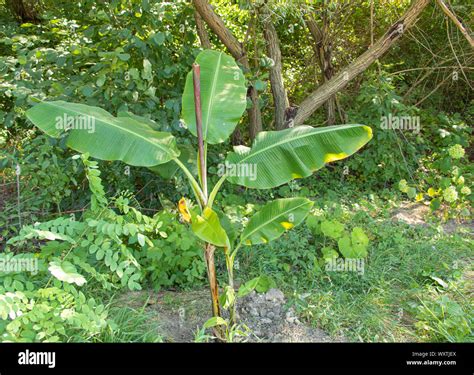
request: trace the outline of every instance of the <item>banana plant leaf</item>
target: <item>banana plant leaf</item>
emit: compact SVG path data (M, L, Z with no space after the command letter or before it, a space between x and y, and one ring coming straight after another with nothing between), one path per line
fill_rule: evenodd
M66 134L66 145L71 148L82 153L88 153L93 157L104 160L120 160L131 165L149 167L165 163L179 156L179 151L176 145L176 140L170 133L153 130L148 124L131 117L115 117L101 108L62 101L39 103L26 112L27 118L44 132L52 137L58 138Z
M316 128L309 126L300 126L280 131L259 132L251 148L242 147L234 148L234 152L229 153L226 159L230 167L228 171L228 180L232 183L252 188L265 189L276 187L286 183L294 179L308 177L315 171L321 168L327 163L345 158L353 154L368 142L372 137L371 128L363 125L350 125L344 125ZM248 173L252 168L256 168L255 173Z
M211 144L223 143L231 135L246 108L246 88L244 75L232 57L222 52L210 50L204 50L198 56L196 61L200 66L202 124L203 140ZM182 99L182 117L192 134L197 137L194 99L193 78L192 70L187 76Z
M281 236L284 232L300 224L306 217L313 206L313 202L305 198L286 198L275 200L266 204L261 210L251 217L241 236L240 242L246 245L252 245L264 243L274 240Z
M193 215L191 227L195 235L199 238L204 241L212 244L219 247L230 247L230 242L225 230L224 229L221 224L217 213L208 207L206 207L201 215Z

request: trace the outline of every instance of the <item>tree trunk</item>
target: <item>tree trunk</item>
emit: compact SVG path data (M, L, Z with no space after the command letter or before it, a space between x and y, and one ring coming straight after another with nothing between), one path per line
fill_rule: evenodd
M223 21L213 10L210 4L205 0L193 0L193 5L201 17L219 38L236 60L241 63L244 67L248 68L249 66L248 60L242 45L226 27Z
M336 103L335 96L331 96L326 103L327 120L327 124L330 125L334 125L336 122Z
M334 74L334 69L332 63L332 46L328 43L324 43L323 46L322 66L323 70L324 82L330 81ZM336 121L336 99L335 95L330 97L326 103L327 119L328 125L334 125Z
M302 102L295 118L295 125L301 125L322 105L332 96L343 89L350 81L368 68L372 63L383 55L403 33L417 21L418 17L430 2L430 0L416 0L401 19L392 25L386 33L370 48L353 62L330 80L319 87Z
M252 103L252 107L248 110L249 120L249 137L252 142L261 130L262 132L262 124L260 107L259 102L258 92L254 86L250 86L248 92L248 96ZM247 33L251 37L254 44L253 49L254 57L249 63L248 71L257 71L259 66L259 61L258 63L259 55L257 32L258 10L257 8L254 15L250 21Z
M262 131L262 126L261 113L259 105L258 96L257 90L251 85L248 90L248 95L252 102L252 108L248 108L249 122L249 136L251 140L254 140L258 133Z
M17 19L22 23L30 22L31 23L38 23L40 20L39 16L39 12L41 5L40 0L6 0L5 4L10 10Z
M334 69L332 63L332 47L329 41L329 22L325 12L323 18L323 28L320 28L315 20L310 16L307 18L306 23L309 30L314 40L313 48L315 52L320 69L323 83L331 80L334 74ZM334 94L328 98L325 104L326 108L328 125L333 125L336 121L336 99Z
M195 11L194 13L197 31L201 44L201 46L205 49L210 49L212 48L207 31L205 28L205 25L202 18L199 13L199 12Z
M255 88L252 85L249 89L250 93L250 98L252 102L252 108L249 108L247 111L249 119L249 137L252 142L259 132L263 130L261 114L260 106L259 105L258 94Z
M239 62L240 62L246 71L250 71L250 65L245 50L243 46L226 27L223 21L213 10L210 4L205 0L193 0L193 4L196 10L205 22L218 37L227 48L233 57ZM260 108L258 104L258 95L256 91L253 87L249 87L248 92L248 97L252 100L253 107L247 110L249 119L249 134L252 141L258 133L262 130L262 124Z
M274 61L274 65L270 70L270 81L274 104L274 112L275 126L276 130L281 130L285 128L285 111L289 104L286 91L284 85L282 73L282 60L280 46L280 42L275 28L272 22L270 13L265 5L262 10L261 20L263 27L263 32L266 43L267 51L268 56Z

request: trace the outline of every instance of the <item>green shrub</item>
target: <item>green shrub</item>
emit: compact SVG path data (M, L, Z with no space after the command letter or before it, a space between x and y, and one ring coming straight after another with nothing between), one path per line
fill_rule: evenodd
M21 284L11 276L1 277L3 284L0 288L0 334L2 342L42 342L87 341L92 340L104 330L111 323L107 318L107 311L104 306L91 297L87 298L84 293L77 290L74 286L55 281L52 286L35 289L30 287L22 291L13 289L22 289ZM13 280L13 285L9 283Z
M85 210L80 221L73 216L60 217L46 222L23 226L17 235L8 241L6 251L2 254L0 274L0 332L3 341L89 341L111 330L112 320L108 318L108 309L91 297L87 297L89 291L99 286L108 291L126 288L133 290L141 290L141 283L149 282L156 288L163 286L188 286L204 279L205 268L202 258L202 254L191 231L177 222L175 213L158 213L152 217L146 216L132 206L129 197L125 194L110 198L106 197L97 162L89 160L86 154L81 157L92 195L89 209ZM4 269L4 264L29 264L34 268L30 276L26 272ZM33 255L30 245L38 249Z
M444 220L453 217L470 218L473 199L471 190L472 186L471 182L473 169L466 157L464 148L459 144L454 144L430 155L421 160L423 173L418 176L417 183L410 184L404 179L400 180L399 185L399 191L407 194L408 198L418 201L428 201L432 211L440 210Z
M159 289L162 287L194 287L206 281L206 268L203 256L202 246L196 239L192 231L188 228L180 223L178 219L178 215L174 213L164 211L156 214L156 220L163 223L162 229L166 231L167 235L163 237L152 239L153 246L148 248L145 252L137 251L134 253L138 261L142 266L144 276L154 289Z
M469 316L469 311L465 311L470 307L464 307L446 295L441 295L433 301L423 302L417 306L416 316L417 320L415 326L419 333L426 339L430 341L469 342L473 342L473 335L474 321Z

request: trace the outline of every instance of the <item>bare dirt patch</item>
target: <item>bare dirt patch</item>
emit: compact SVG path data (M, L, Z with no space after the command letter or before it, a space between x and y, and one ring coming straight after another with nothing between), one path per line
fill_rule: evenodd
M210 316L210 299L208 290L199 290L201 291L179 292L167 291L158 293L150 291L130 292L122 296L119 300L119 304L125 304L131 307L140 308L146 304L145 309L153 324L166 342L194 342L196 331L201 328ZM282 292L276 289L272 289L263 295L254 292L239 300L237 307L237 312L240 322L244 324L250 329L251 333L244 341L248 342L340 342L347 341L342 338L333 338L323 331L306 325L299 321L293 309L287 306L286 300Z
M429 207L420 203L405 203L392 212L392 220L396 222L402 222L412 226L418 226L427 227L431 225L428 220L430 216L431 212ZM443 231L448 234L457 232L459 229L472 235L474 232L474 221L466 221L462 222L457 220L449 220L442 224Z
M430 211L429 207L422 204L412 203L404 204L393 212L392 219L397 222L403 222L410 225L420 225L424 226L427 225L426 220L427 216Z
M260 294L253 292L248 295L239 301L237 308L240 319L252 330L254 337L249 341L268 342L343 342L345 338L334 338L330 336L322 330L308 326L299 321L293 308L287 306L285 298L282 292L277 289L270 289L266 294Z

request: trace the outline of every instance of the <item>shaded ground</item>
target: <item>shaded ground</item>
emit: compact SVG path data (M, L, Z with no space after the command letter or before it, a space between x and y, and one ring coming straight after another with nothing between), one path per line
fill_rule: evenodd
M406 203L393 211L392 220L395 221L400 221L410 225L428 226L428 218L431 212L429 206L419 203ZM474 224L472 221L466 222L459 222L455 220L450 220L442 224L443 230L447 233L454 233L460 228L467 230L470 234L474 234Z
M130 292L122 296L119 300L118 304L125 304L131 307L140 308L146 304L145 311L154 326L166 342L191 342L195 340L196 332L200 329L210 316L209 292L205 290L185 292L175 292L169 291L156 293L151 291ZM240 322L245 324L250 330L250 334L244 341L253 342L339 342L346 341L342 338L333 338L321 330L307 326L299 321L295 315L294 311L286 306L286 301L282 292L276 289L272 289L264 294L258 294L254 292L241 299L237 309Z

